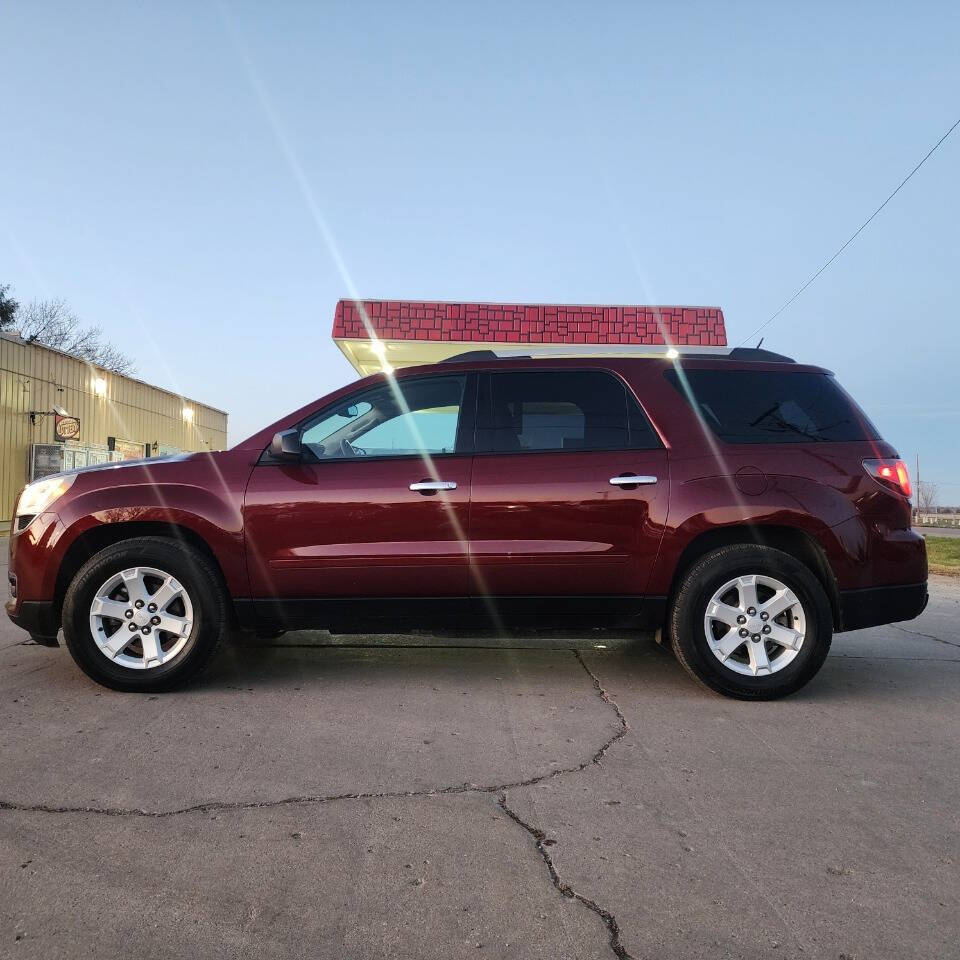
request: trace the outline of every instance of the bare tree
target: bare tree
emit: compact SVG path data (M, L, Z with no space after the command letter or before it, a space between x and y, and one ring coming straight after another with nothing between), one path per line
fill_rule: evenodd
M917 485L916 498L918 513L930 513L934 512L936 506L938 493L938 488L935 483L928 481L919 481Z
M62 299L34 301L17 311L16 317L21 337L28 342L35 342L58 350L119 374L131 374L135 369L134 361L115 347L103 340L101 328L94 326L85 326Z

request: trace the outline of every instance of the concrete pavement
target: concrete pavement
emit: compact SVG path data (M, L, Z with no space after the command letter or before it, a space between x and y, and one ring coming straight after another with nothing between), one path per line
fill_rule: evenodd
M712 696L687 680L669 656L648 640L611 635L537 639L334 638L322 633L287 634L278 644L226 647L199 684L158 697L112 693L86 680L63 651L34 647L5 620L0 633L0 957L379 957L920 958L957 956L960 937L960 851L957 796L960 777L960 580L934 578L931 607L912 623L839 636L820 676L801 694L773 704L744 704Z

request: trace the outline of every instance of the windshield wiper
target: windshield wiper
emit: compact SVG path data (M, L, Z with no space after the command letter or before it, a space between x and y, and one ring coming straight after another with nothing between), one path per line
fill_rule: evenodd
M781 431L794 433L814 442L823 442L827 439L820 433L813 433L785 419L778 411L782 405L778 402L750 423L750 427L758 427L764 420L769 420L772 425Z
M777 428L782 431L794 433L814 442L823 442L827 439L820 434L812 433L797 425L786 420L781 416L778 415L774 417L770 417L770 422Z

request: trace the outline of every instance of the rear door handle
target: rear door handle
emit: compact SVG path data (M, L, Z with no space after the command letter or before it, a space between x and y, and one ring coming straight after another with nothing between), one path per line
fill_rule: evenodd
M409 489L416 492L429 493L444 490L453 490L457 489L457 483L453 481L421 481L409 484Z
M648 485L657 484L657 476L639 475L622 475L610 478L609 483L616 486L625 486Z

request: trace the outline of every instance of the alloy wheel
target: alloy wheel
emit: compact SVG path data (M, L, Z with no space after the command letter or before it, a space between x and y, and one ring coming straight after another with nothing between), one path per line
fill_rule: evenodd
M189 639L194 623L193 605L187 591L171 574L153 567L132 567L114 574L98 589L91 603L89 620L92 637L101 653L115 664L132 669L152 669L170 661L183 649Z
M707 643L712 653L726 668L743 675L757 677L773 674L783 669L796 658L806 638L806 617L802 604L793 590L777 579L769 576L750 574L731 579L716 590L706 607L704 629Z

